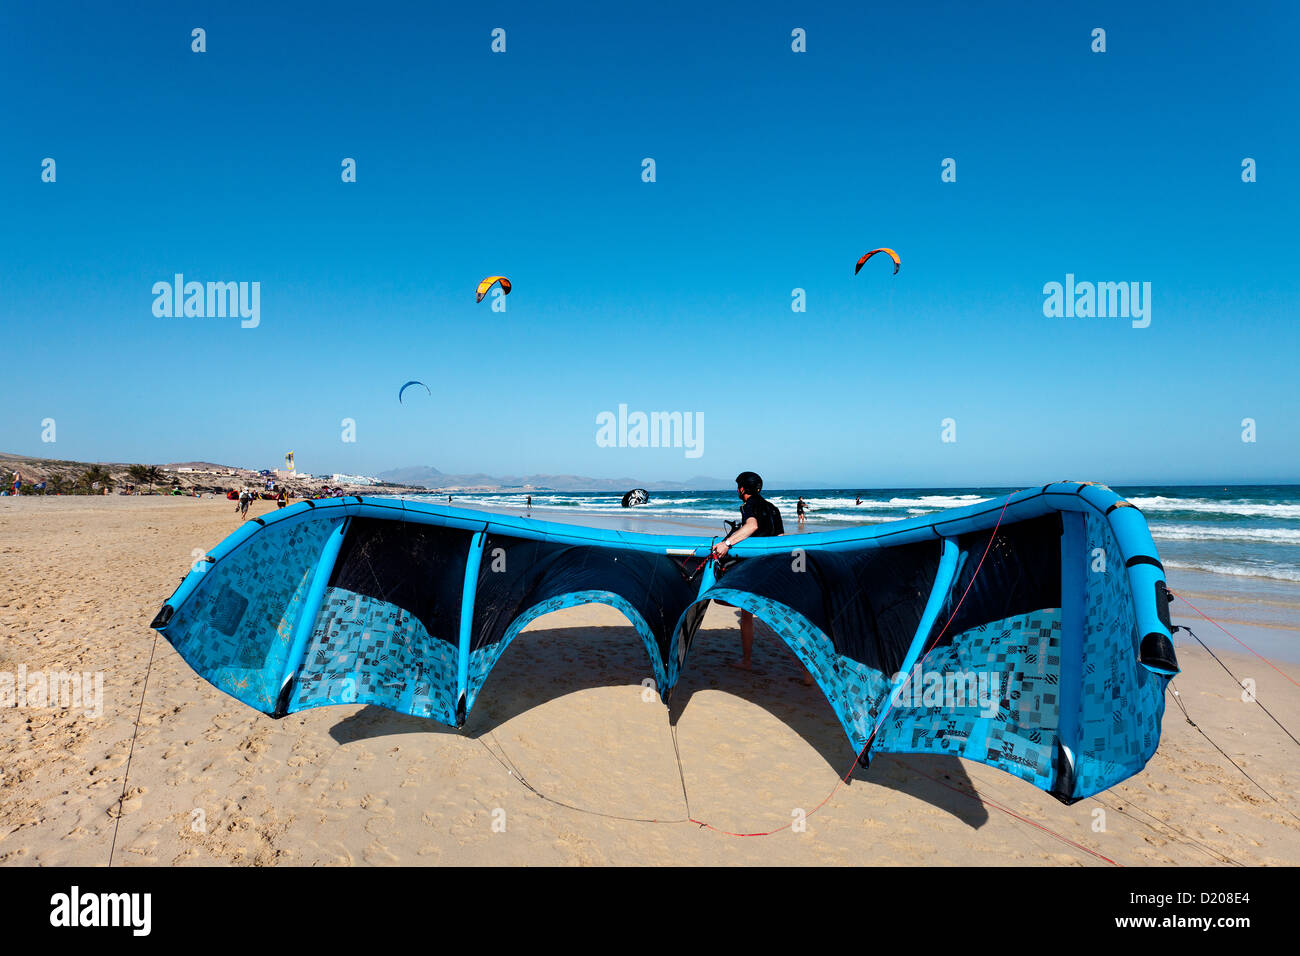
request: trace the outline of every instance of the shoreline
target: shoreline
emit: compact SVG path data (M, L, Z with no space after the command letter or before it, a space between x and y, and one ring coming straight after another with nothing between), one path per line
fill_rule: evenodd
M1262 656L1300 665L1300 586L1274 579L1224 575L1191 569L1167 568L1166 575L1169 588L1176 597L1170 609L1173 624L1190 627L1209 647L1217 651L1238 651L1257 661L1251 654L1251 648ZM714 531L711 521L695 521L645 512L623 515L606 511L588 512L558 508L534 508L531 515L537 519L635 532L713 536L724 534L721 525ZM856 526L850 522L810 524L801 533L793 521L786 524L788 536ZM527 517L526 509L502 505L494 507L475 502L473 510ZM1246 649L1195 612L1193 604L1247 645ZM1180 632L1174 635L1175 647L1200 649L1198 642ZM1254 606L1264 613L1242 613Z
M1249 656L1254 651L1267 657L1300 665L1300 585L1269 578L1228 575L1175 567L1165 569L1168 585L1175 598L1170 608L1172 623L1189 627L1214 650L1241 651ZM720 520L696 520L629 509L627 514L607 511L591 512L553 507L532 509L531 516L541 520L632 532L720 537L726 532ZM184 503L176 506L193 508L200 504L234 507L224 499L162 495L146 496L109 495L105 496L29 496L0 499L0 504L14 509L18 502L34 502L30 507L81 510L81 503L111 503L103 507L116 510L153 502ZM786 524L788 536L858 526L848 522L823 522L799 532L794 520ZM470 510L524 517L530 516L525 508L487 505L475 501ZM1174 635L1175 647L1199 647L1196 641L1180 632ZM274 509L274 502L256 501L250 515L255 516ZM1243 642L1247 649L1197 613L1197 608ZM440 505L436 495L395 495L425 499ZM197 545L204 549L217 545L219 539ZM233 516L227 535L239 525ZM76 503L60 507L56 502Z

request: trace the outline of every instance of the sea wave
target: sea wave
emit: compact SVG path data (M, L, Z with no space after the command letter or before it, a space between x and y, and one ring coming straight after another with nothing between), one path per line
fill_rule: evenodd
M859 505L856 497L802 496L812 509L819 511L833 509L850 512L868 510L887 510L900 511L916 509L922 513L960 507L987 500L985 496L974 494L960 495L929 495L916 498L863 499ZM795 507L799 495L772 494L767 498L780 507Z
M1282 519L1300 519L1300 505L1253 502L1239 499L1235 500L1190 499L1156 496L1152 497L1135 497L1127 500L1145 512L1168 511L1180 511L1234 516L1267 517Z
M1253 577L1292 582L1300 582L1300 569L1292 567L1226 564L1193 561L1187 562L1164 560L1165 567L1198 571L1237 577Z
M1300 528L1260 528L1240 526L1152 523L1150 528L1153 537L1157 540L1207 541L1270 542L1300 545Z

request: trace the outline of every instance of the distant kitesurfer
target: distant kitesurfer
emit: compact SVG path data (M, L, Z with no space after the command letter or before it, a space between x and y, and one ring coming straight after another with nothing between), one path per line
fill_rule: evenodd
M746 471L736 477L738 496L742 501L740 525L712 548L714 557L720 559L726 556L733 545L751 536L767 537L784 535L784 529L779 509L761 496L762 480L757 473ZM742 609L740 615L740 625L742 649L742 659L732 665L744 670L752 670L752 654L754 626L752 613Z
M856 500L856 505L861 505L862 501L862 500L859 494Z

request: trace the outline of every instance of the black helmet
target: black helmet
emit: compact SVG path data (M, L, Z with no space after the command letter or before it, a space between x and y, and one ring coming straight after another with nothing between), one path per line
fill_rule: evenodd
M761 476L754 472L750 471L746 471L739 474L736 478L736 485L750 495L756 495L760 493L763 486L763 482Z

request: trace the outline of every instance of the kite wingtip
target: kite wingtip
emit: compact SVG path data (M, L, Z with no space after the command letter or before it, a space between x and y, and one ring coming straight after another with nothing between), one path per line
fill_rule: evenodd
M174 613L174 608L169 604L164 604L151 623L150 628L158 630L164 628L170 621Z

